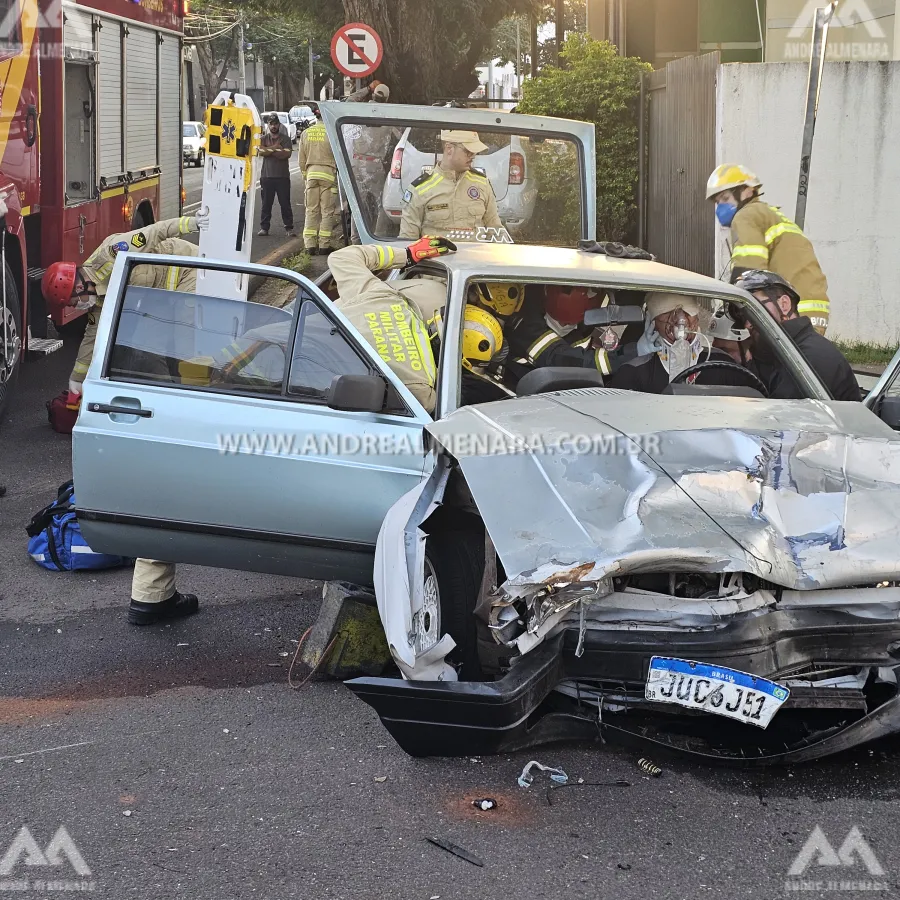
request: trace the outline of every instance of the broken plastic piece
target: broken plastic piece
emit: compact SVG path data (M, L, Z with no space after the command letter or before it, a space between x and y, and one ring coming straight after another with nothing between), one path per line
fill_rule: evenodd
M461 847L451 842L435 838L429 837L425 840L478 867L484 867L484 862L478 857Z
M495 810L498 806L498 802L492 798L480 798L472 801L472 805L476 808L484 811Z
M536 761L530 761L524 768L518 779L518 783L520 787L526 788L530 787L534 780L533 769L548 773L553 781L558 784L566 784L568 781L568 776L562 769L545 766Z

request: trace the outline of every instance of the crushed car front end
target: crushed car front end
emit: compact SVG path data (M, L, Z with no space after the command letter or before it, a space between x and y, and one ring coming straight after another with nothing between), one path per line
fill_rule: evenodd
M349 687L375 709L398 743L414 755L450 755L495 752L560 738L601 737L655 744L743 765L814 759L900 730L897 672L900 660L900 439L860 404L640 395L604 389L587 389L463 408L430 428L443 453L433 475L392 509L380 534L376 576L379 609L394 658L404 677L355 679ZM476 626L467 634L448 624L434 633L435 611L426 594L429 546L467 530L484 544L481 581L470 614ZM458 664L460 645L474 640L483 673L476 680Z

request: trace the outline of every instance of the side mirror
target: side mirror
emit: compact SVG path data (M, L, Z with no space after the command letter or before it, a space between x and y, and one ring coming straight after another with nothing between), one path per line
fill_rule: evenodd
M620 306L613 303L605 307L588 310L585 314L585 326L611 326L627 324L637 324L645 322L642 308L638 306Z
M341 375L334 378L328 391L327 404L330 408L344 411L377 413L384 408L387 386L383 378L378 375Z

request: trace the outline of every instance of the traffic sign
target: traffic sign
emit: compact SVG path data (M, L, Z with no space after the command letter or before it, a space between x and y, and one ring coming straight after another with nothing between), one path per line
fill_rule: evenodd
M332 40L331 49L332 60L339 71L348 76L359 78L365 77L374 73L383 60L383 47L381 39L372 27L363 23L352 23L343 26L337 31Z

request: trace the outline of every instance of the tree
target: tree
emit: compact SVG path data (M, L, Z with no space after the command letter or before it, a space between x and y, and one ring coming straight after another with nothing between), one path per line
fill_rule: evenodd
M420 0L342 0L346 22L363 22L374 27L384 42L384 61L375 76L391 86L391 101L406 103L430 103L440 98L468 96L478 85L474 69L482 60L492 40L494 27L506 16L519 12L530 12L535 6L534 0L455 0L451 3L424 2Z
M597 41L584 34L573 34L567 39L562 55L566 68L546 67L536 79L526 81L523 87L523 98L518 107L520 112L594 122L596 130L597 152L597 233L601 240L620 240L627 236L633 226L636 210L635 193L638 177L638 103L641 73L652 67L636 58L620 57L616 47L605 41ZM554 180L552 172L541 172L539 202L548 206L559 202L558 178ZM559 211L560 218L574 215L568 207Z

